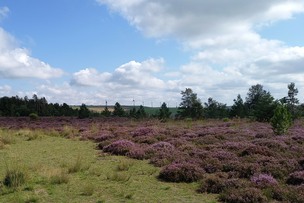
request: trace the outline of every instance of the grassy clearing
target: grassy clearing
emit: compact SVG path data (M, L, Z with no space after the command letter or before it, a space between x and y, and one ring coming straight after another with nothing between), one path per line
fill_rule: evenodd
M95 150L95 144L91 142L72 140L56 136L47 136L41 132L37 132L25 131L19 132L0 130L0 138L1 142L0 153L0 202L92 202L216 202L216 196L210 195L198 194L194 191L199 187L197 183L188 184L180 183L167 183L161 182L156 178L159 172L159 168L152 167L147 161L132 160L125 157L117 156L110 156L103 154ZM13 188L3 185L9 171L13 176L12 180L16 181Z

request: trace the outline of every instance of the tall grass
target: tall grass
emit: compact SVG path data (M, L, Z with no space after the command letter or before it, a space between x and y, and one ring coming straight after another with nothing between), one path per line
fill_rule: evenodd
M68 173L75 173L81 171L85 169L85 167L83 163L82 158L80 155L78 155L74 163L73 163L69 166L68 167Z
M16 161L11 163L12 164L8 164L6 160L4 160L5 168L5 173L4 177L2 181L3 185L7 187L8 188L16 190L16 189L25 184L26 180L26 172L25 168L20 166Z
M69 177L67 171L63 169L59 168L60 169L55 169L51 171L50 172L49 176L49 180L51 184L65 184L69 182Z

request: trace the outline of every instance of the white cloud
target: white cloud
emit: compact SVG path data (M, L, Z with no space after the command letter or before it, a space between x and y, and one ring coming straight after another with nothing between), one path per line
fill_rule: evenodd
M164 82L153 75L161 70L164 62L163 59L149 59L142 62L131 61L115 69L113 73L104 72L100 74L96 69L90 68L85 69L74 73L73 78L71 82L72 85L89 86L102 87L102 86L114 88L114 87L121 88L131 88L133 87L138 89L153 88L162 88L165 86Z
M7 16L10 11L8 7L0 7L0 22L3 18L7 17Z
M73 78L71 82L72 85L89 86L100 86L104 83L109 82L107 81L111 78L111 74L106 72L104 73L99 73L96 69L92 68L87 68L83 70L81 70L73 74Z
M74 89L78 88L76 92L81 92L86 94L86 98L90 98L90 103L98 104L102 101L108 100L109 102L114 104L117 101L123 104L132 104L133 98L137 103L138 105L144 102L149 105L153 104L158 106L160 102L168 101L167 102L171 101L171 104L176 103L176 97L179 97L178 81L166 81L159 78L158 74L163 71L164 61L163 59L151 59L153 58L141 62L131 61L116 68L112 73L104 72L100 72L93 68L81 70L73 74L73 77L70 83L70 88ZM74 92L69 90L69 93ZM69 96L72 98L75 96Z
M55 77L60 77L63 73L63 71L52 67L48 64L38 59L31 56L28 50L24 48L20 48L17 43L13 36L12 36L0 27L0 78L32 78L47 79Z
M221 44L226 45L240 38L244 41L251 40L255 34L252 30L256 25L265 24L284 19L290 19L295 13L304 12L304 2L297 0L270 0L266 1L262 0L253 1L233 0L228 1L216 0L194 0L190 1L178 0L169 0L165 1L159 0L136 0L132 1L114 0L97 0L99 3L108 5L111 10L118 12L146 35L152 37L173 37L183 41L187 44L195 47L203 45L210 45Z
M285 95L287 83L295 82L298 87L304 91L304 80L302 76L304 72L304 47L289 47L283 42L275 40L266 40L257 32L265 26L269 26L278 21L292 19L296 14L304 12L304 0L260 0L254 1L232 0L227 1L217 0L194 0L190 1L178 0L136 0L132 1L116 0L96 0L102 4L108 6L112 12L117 12L148 37L161 38L175 38L187 48L196 53L187 64L182 65L178 72L166 73L167 76L173 76L177 79L172 83L178 88L192 87L203 98L211 96L223 102L231 103L238 93L245 95L251 85L262 83L266 89L273 90L278 98ZM281 92L277 91L281 88Z

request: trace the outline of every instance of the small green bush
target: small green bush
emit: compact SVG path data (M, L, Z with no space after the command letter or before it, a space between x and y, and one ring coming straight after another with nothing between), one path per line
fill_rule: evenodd
M273 116L270 121L271 124L273 129L274 133L278 135L281 135L287 132L288 128L290 127L292 123L292 119L291 115L288 110L287 107L281 104L279 104L276 108Z
M35 113L33 113L29 114L30 121L31 120L36 120L40 117Z

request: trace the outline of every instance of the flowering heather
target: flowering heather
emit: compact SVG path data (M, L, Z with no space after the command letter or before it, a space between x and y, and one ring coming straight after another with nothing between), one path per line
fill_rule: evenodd
M241 152L240 156L249 156L257 154L260 155L268 156L272 156L272 152L271 151L268 147L255 145L256 146L251 146L246 148L246 149Z
M156 152L170 152L174 151L175 147L171 144L167 142L162 141L160 142L155 143L150 146L149 151Z
M140 147L136 146L138 147L133 147L125 154L129 157L135 159L142 160L146 158L146 154L144 149Z
M157 120L132 121L126 118L104 118L82 119L62 117L42 117L38 120L32 122L28 117L10 118L0 117L0 128L9 129L25 129L46 130L50 136L65 134L69 137L78 136L83 139L88 138L96 142L99 149L112 154L124 155L136 159L148 159L149 163L162 167L162 180L166 179L165 174L169 176L171 181L183 181L187 182L191 179L186 177L211 177L207 192L219 192L225 202L261 202L264 198L262 190L267 196L269 203L273 200L287 202L302 202L304 194L300 196L300 192L303 188L304 152L304 120L296 120L294 125L289 130L287 135L275 136L269 123L261 123L238 119L227 122L216 120L192 121L191 125L182 121L176 121L164 123ZM267 175L279 182L264 189L260 184L269 181L263 176ZM214 174L216 185L211 185ZM216 175L221 173L225 174L229 177ZM195 168L195 176L190 171ZM222 190L222 182L227 189ZM252 192L252 197L248 194Z
M175 163L168 165L161 170L159 176L160 179L165 181L172 182L192 182L196 181L200 179L204 173L204 170L203 170L199 167L196 165L189 163Z
M245 187L247 188L233 189L229 189L220 195L219 199L223 202L228 203L262 203L267 202L267 198L263 195L262 191L256 188L250 187Z
M220 149L213 151L211 151L210 156L218 159L221 161L226 160L237 160L237 155L233 153Z
M295 172L290 174L287 180L287 184L294 185L300 185L304 184L304 171L297 171Z
M132 134L134 137L141 136L152 136L157 134L156 130L150 127L139 127L141 128L137 128Z
M255 184L256 185L261 188L265 188L270 186L278 184L277 180L270 175L266 174L258 174L256 175L255 175L250 178L251 182Z
M284 151L288 149L288 145L283 141L279 139L275 139L277 138L273 139L261 139L253 141L253 143L260 146L264 146L269 148L270 149L280 151Z
M214 174L207 176L209 177L204 178L201 184L199 190L198 188L198 192L205 193L203 192L212 193L218 194L224 191L225 188L226 190L226 185L225 185L227 178L227 174L223 173L221 174Z
M126 155L135 145L134 143L128 140L119 140L114 142L109 145L105 146L103 149L104 152L108 152L117 155Z
M106 134L103 133L101 134L97 135L99 136L94 136L92 139L96 142L102 142L109 139L115 138L115 135L108 133L104 133Z

